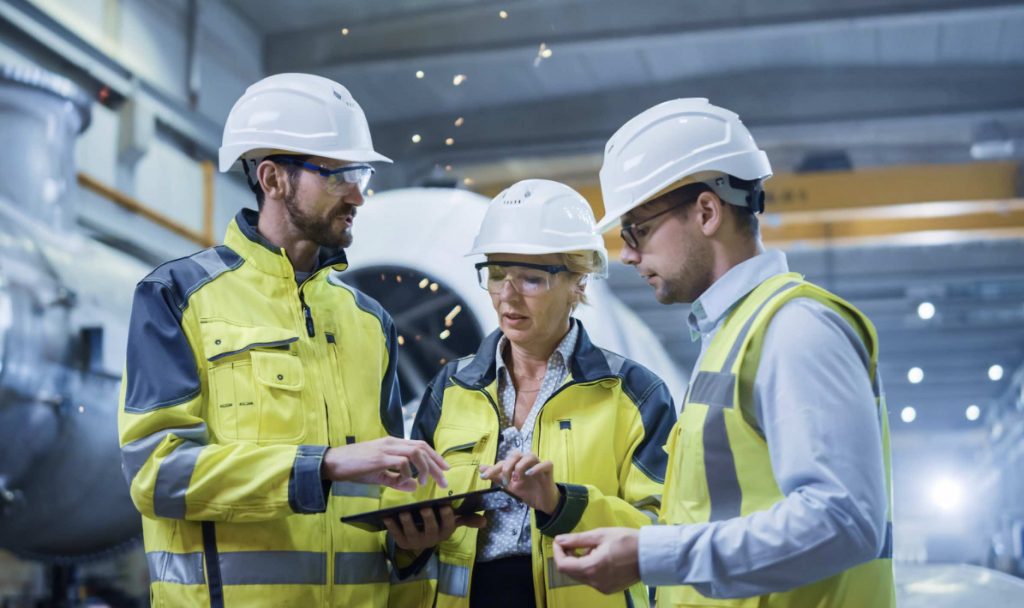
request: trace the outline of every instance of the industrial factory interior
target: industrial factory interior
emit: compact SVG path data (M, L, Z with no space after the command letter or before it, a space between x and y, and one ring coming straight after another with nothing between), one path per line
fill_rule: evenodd
M316 415L344 425L369 415L384 442L387 434L424 439L451 467L453 491L460 457L553 459L554 510L524 499L526 580L533 580L536 606L1024 607L1024 3L1019 0L0 0L0 608L101 606L483 606L487 529L465 523L425 549L409 578L392 528L365 537L382 539L377 574L365 576L341 545L354 536L340 516L384 508L384 497L410 493L376 489L372 499L344 490L361 484L328 475L329 455L373 438L329 429L319 441L226 430L223 410L192 414L184 431L167 421L179 411L205 412L207 382L265 360L285 358L310 386L335 386L347 404L315 397ZM702 240L693 209L656 219L643 210L688 187L683 173L642 195L637 184L616 182L657 161L655 147L625 154L660 128L686 129L700 121L681 117L667 127L652 112L725 118L727 139L750 148L763 169L755 176L726 172L751 208L740 208L710 182L692 204L728 212L716 218L750 217L764 188L757 260L782 253L803 294L844 326L861 356L835 376L860 378L877 414L867 444L846 418L820 412L806 422L767 409L745 349L730 378L729 406L700 401L712 361L752 326L763 372L782 347L803 362L820 357L809 335L743 300L725 317L720 335L705 333L706 299L667 298L667 279L645 271L672 229ZM575 417L551 420L563 441L553 455L507 452L516 427L497 431L505 396L470 390L469 373L496 355L531 318L499 311L506 297L529 301L530 269L548 268L541 296L557 293L553 257L581 247L486 249L489 222L507 231L550 187L586 202L561 219L582 222L607 268L585 270L586 301L572 311L573 358L593 342L611 375L580 384L578 360L551 350L543 387L552 409L570 394L620 399L643 438L632 457L607 466L658 488L638 502L611 482L595 487L561 477L571 466L557 456L605 441L606 454L578 458L575 475L618 456L618 428L587 426L582 404ZM840 462L849 454L883 466L839 462L858 479L876 474L883 535L858 567L853 561L811 578L798 559L771 572L741 573L734 554L717 556L711 530L722 530L775 508L782 518L796 465L787 459ZM366 158L317 152L315 147L232 144L244 106L268 86L278 99L314 98L313 84L327 82L326 102L355 117L337 129L342 140L367 124ZM306 288L291 250L263 231L268 208L293 210L295 183L334 186L362 197L341 245L347 263L312 273ZM580 487L588 508L616 500L622 510L652 517L638 524L602 519L592 528L629 530L631 568L608 566L623 583L610 591L566 568L604 550L563 554L542 523L568 518ZM204 333L201 386L185 337L274 306L296 320L290 334L254 331L237 350ZM492 399L496 441L484 434L442 451L442 432L480 392ZM850 381L831 384L803 368L809 385L778 390L804 409L849 401ZM234 492L282 497L272 516L206 507ZM271 257L283 261L288 302L242 282ZM245 469L210 464L212 448L290 455ZM681 530L657 545L705 532L654 569L651 523ZM158 403L180 367L195 376L197 398ZM250 128L284 116L295 123L314 119L291 102L250 114ZM346 294L334 329L316 316L315 294ZM380 474L441 484L413 458ZM516 408L518 377L500 362L488 368ZM286 574L285 549L320 557L313 570ZM704 501L666 479L695 466ZM730 478L745 501L723 520L720 499ZM712 467L712 442L723 440L730 459L724 482ZM812 550L798 525L786 526L777 545ZM466 567L451 561L457 538L478 538ZM169 463L188 449L194 458L180 488ZM683 135L664 138L699 155L723 142L689 143ZM173 282L164 319L143 317ZM398 593L422 582L432 594L423 605ZM262 388L271 396L289 391L287 371ZM325 358L352 348L333 380ZM301 538L312 521L335 545ZM837 524L837 538L857 537L854 520ZM390 378L393 426L384 432ZM661 414L650 414L654 396L666 395Z

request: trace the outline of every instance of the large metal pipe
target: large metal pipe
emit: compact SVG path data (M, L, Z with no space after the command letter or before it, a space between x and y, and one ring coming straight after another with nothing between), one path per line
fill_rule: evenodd
M88 98L68 81L37 70L7 68L0 71L0 175L0 546L21 555L53 562L68 562L103 554L137 537L139 524L120 470L116 431L116 411L131 295L135 282L149 270L143 264L74 231L75 169L72 152L75 138L89 124Z

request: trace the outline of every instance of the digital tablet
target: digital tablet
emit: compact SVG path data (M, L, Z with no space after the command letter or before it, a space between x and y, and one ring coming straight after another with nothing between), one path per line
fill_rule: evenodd
M460 494L455 494L443 497L342 517L341 521L348 524L354 525L368 531L380 531L386 529L382 519L390 517L397 518L400 513L408 512L417 528L423 530L423 520L419 510L425 507L432 507L436 514L442 506L450 505L456 515L467 515L481 511L492 510L499 507L494 501L484 501L485 497L495 492L505 492L503 488L496 486L491 488Z

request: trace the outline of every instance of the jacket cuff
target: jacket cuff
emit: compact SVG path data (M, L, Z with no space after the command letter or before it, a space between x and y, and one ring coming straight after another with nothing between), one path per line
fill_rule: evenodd
M570 532L578 525L587 506L589 499L589 493L586 487L581 485L559 483L558 486L561 497L558 508L549 517L535 511L538 530L543 534L551 537Z
M330 483L321 479L321 464L328 446L300 445L297 451L288 484L288 498L290 507L294 512L304 514L325 512L327 507L327 499Z

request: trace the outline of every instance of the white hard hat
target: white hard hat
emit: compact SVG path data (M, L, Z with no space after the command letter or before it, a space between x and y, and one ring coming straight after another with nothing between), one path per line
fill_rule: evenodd
M528 179L515 183L495 197L489 205L469 255L502 253L535 255L579 251L594 251L599 257L599 267L594 274L602 277L607 275L607 253L602 236L594 231L594 216L589 204L578 192L568 186L554 181L539 179Z
M608 229L625 213L665 192L687 183L706 181L722 199L735 205L747 206L747 193L734 187L726 175L757 184L772 176L772 171L766 154L758 148L751 135L735 113L710 104L706 98L687 98L667 101L648 109L627 122L611 137L606 145L600 178L605 214L597 224L598 233Z
M311 74L287 73L269 76L251 85L231 109L226 122L219 154L220 172L227 172L239 158L259 157L282 151L353 162L392 161L374 150L368 125L363 111L345 87L329 79Z

